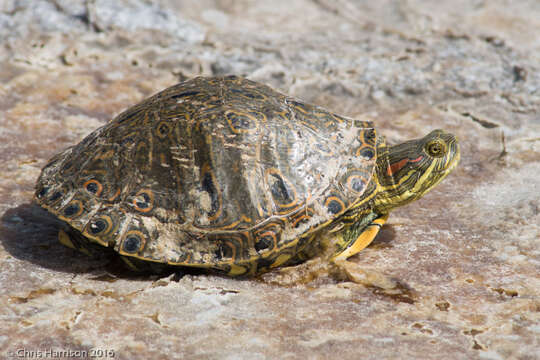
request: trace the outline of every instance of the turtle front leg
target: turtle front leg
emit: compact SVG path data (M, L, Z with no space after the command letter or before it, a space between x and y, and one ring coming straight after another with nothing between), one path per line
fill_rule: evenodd
M347 260L350 257L358 253L369 245L374 239L382 227L386 222L388 218L388 214L376 218L370 222L367 226L361 223L352 225L344 229L342 234L337 235L342 237L345 243L344 248L331 258L331 262L335 265L338 277L342 279L346 279L353 282L367 286L375 286L385 289L394 288L396 285L392 280L377 272L363 270L359 265Z
M347 244L346 248L337 254L332 258L333 261L344 260L358 253L367 247L374 239L382 227L386 222L388 218L388 214L381 216L376 218L368 224L358 236L354 236L354 232L359 230L353 225L347 229L343 231L352 233L350 234L344 234L344 238L350 237L351 239Z

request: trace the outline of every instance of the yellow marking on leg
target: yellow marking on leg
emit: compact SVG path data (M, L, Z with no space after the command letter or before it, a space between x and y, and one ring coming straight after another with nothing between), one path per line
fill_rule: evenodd
M92 255L87 249L82 246L78 247L74 244L69 235L69 234L62 230L59 230L58 235L58 239L61 244L65 246L81 252L88 256L92 256Z
M124 256L121 256L121 258L128 267L132 270L136 271L140 271L128 258Z
M378 233L381 227L384 225L388 218L388 214L387 214L372 221L354 242L342 252L333 257L333 260L344 260L358 253L368 246L374 239Z

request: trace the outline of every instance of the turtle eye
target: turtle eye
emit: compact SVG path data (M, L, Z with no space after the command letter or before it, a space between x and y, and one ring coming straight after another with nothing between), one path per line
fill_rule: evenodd
M426 144L425 149L428 154L433 157L442 157L446 152L446 144L442 141L438 139L429 142Z

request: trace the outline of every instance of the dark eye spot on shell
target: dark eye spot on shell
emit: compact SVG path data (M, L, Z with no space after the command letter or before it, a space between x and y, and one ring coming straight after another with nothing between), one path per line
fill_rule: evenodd
M210 216L214 215L218 211L220 206L219 203L219 195L210 172L205 172L202 181L202 190L206 192L210 195L211 203L211 210L209 213Z
M64 211L63 212L65 216L70 217L74 215L79 212L80 208L80 206L78 203L74 203L69 205L64 209Z
M150 199L149 195L145 193L141 193L135 200L135 202L136 206L142 209L147 209L149 206L150 208Z
M40 198L41 198L46 195L49 189L48 187L44 187L37 193L37 197Z
M98 219L90 224L89 230L92 234L96 234L100 233L106 229L107 227L107 223L106 221L102 219Z
M89 182L86 187L86 190L91 193L96 194L99 189L99 187L97 183L93 182Z
M134 234L129 234L131 235L128 235L123 244L123 250L129 253L134 253L138 251L141 246L141 240L139 236Z
M103 188L100 182L94 179L93 179L86 181L83 185L87 192L99 197L101 195Z
M144 189L139 191L136 195L131 198L131 205L138 211L144 213L148 213L153 209L154 205L154 196L152 191L148 189Z
M281 177L277 174L272 173L273 182L271 186L271 192L274 199L280 204L286 204L294 201L294 196L292 190L287 185Z
M170 130L168 123L162 122L157 126L157 135L162 138L168 135Z
M330 200L327 205L327 209L333 214L336 214L342 211L343 209L343 207L341 203L336 200Z
M62 193L58 191L54 193L49 200L49 201L54 202L58 200L60 197L61 199Z
M349 188L352 190L359 193L363 191L365 186L365 182L364 181L360 176L354 175L348 180Z
M367 147L360 150L360 156L364 157L367 160L371 160L374 156L375 154L372 148Z
M268 249L273 246L273 239L271 236L267 235L260 238L255 244L255 248L257 252L260 252Z
M247 131L251 130L255 128L255 124L253 120L248 117L248 116L236 113L231 112L226 114L226 117L233 131L237 132L240 131Z

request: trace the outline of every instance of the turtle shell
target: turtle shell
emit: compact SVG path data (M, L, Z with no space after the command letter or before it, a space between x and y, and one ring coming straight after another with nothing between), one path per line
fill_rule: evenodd
M232 274L251 273L282 264L301 250L317 231L333 221L372 192L371 179L376 159L376 135L372 123L343 117L277 92L266 86L240 77L200 77L172 86L132 107L89 135L81 142L55 156L43 169L36 186L36 201L91 241L114 249L121 254L145 260L178 265L215 268Z

